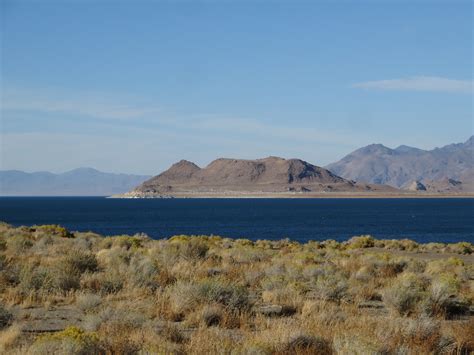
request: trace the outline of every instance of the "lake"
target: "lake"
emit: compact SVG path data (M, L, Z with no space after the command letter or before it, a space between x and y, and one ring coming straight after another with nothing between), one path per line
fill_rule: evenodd
M109 199L101 197L1 197L0 202L0 220L15 225L60 224L71 230L92 231L106 235L145 233L154 238L168 237L179 234L195 234L218 235L235 238L264 239L279 239L287 237L299 241L332 239L345 240L355 235L370 234L377 238L407 238L422 242L445 242L474 241L474 199L462 198L440 199L436 198L394 199L190 199Z

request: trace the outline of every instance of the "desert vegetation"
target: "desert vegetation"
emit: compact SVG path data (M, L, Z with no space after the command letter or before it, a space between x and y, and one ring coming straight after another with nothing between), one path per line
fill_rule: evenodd
M289 240L281 241L233 239L211 236L179 236L155 241L144 235L104 237L94 233L71 232L60 226L16 227L0 224L0 352L12 354L151 354L155 353L206 354L469 354L474 352L474 328L473 307L474 289L473 244L465 242L454 244L431 243L421 244L408 240L377 240L369 236L359 236L342 243L334 241L299 243Z

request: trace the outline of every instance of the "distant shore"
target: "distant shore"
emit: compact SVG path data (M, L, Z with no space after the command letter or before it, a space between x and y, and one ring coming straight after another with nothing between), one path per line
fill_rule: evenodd
M209 192L203 193L177 193L170 195L142 195L122 194L112 195L107 198L132 199L156 199L179 198L251 198L249 199L267 198L310 199L325 198L323 199L338 198L371 199L372 198L474 198L474 193L460 193L456 194L436 193L414 193L410 192L404 193L356 193L352 192L310 193L289 193L285 192L281 193L276 192L272 193L264 192L260 193L252 192L247 193L227 192L226 193L218 192L215 193Z

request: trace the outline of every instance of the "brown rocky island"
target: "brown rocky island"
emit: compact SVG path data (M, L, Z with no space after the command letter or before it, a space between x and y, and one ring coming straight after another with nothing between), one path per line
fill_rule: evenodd
M299 159L285 159L277 157L270 157L262 159L250 160L221 158L213 161L203 169L191 162L184 160L174 164L166 171L146 181L133 190L125 194L113 197L141 198L152 197L304 197L332 195L363 195L368 193L395 194L401 190L385 185L358 183L340 177L323 168Z
M356 197L474 197L473 191L448 184L448 189L440 182L427 183L425 188L413 188L413 183L401 188L380 184L368 183L346 179L339 176L324 168L309 163L300 159L287 159L276 157L270 157L261 159L252 160L220 158L213 161L202 169L194 163L186 160L182 160L174 164L167 170L158 175L151 178L127 193L111 196L115 198L162 198L223 197L241 198L276 197L281 198Z

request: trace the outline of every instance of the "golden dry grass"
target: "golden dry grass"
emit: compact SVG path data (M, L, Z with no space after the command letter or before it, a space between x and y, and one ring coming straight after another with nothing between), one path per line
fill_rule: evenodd
M419 244L409 240L377 240L368 236L355 237L344 243L333 241L298 243L289 240L253 242L249 240L201 236L178 236L165 240L152 240L143 235L105 237L92 233L72 233L59 226L14 227L0 223L0 352L14 354L27 353L120 354L149 353L206 354L218 353L242 354L468 354L473 352L474 319L472 315L474 294L473 244L469 243L445 244L435 243Z

